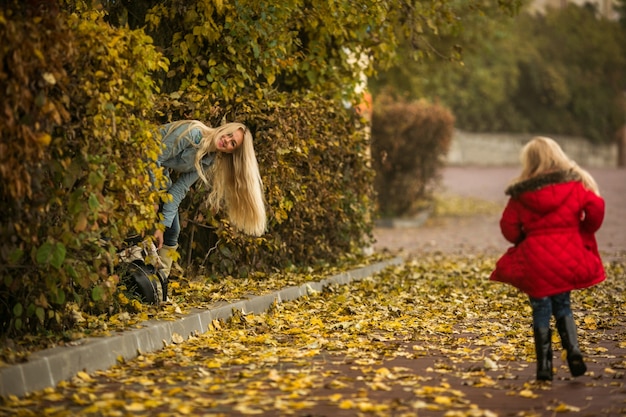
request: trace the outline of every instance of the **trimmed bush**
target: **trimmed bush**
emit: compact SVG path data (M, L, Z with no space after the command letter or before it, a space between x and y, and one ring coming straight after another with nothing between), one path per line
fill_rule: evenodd
M164 106L158 111L173 121L186 115L217 125L223 120L243 122L250 127L255 139L255 148L265 187L269 219L268 232L258 239L237 234L219 214L214 216L203 204L207 194L206 186L197 184L194 192L189 194L183 205L181 242L182 262L187 266L201 266L204 272L216 275L246 276L251 271L270 271L293 265L310 265L332 263L347 253L359 253L363 247L369 244L372 227L373 189L373 171L369 162L369 136L360 119L354 112L336 101L305 93L272 93L260 100L254 96L241 96L241 104L229 105L197 96L192 91L188 91L173 102L165 99L160 101Z
M439 105L422 100L410 102L383 94L375 101L372 125L372 161L376 173L375 188L380 213L383 217L410 216L427 206L432 199L432 188L435 184L443 164L442 157L447 154L452 138L454 126L454 118L450 111Z
M67 329L73 325L71 313L65 308L71 302L88 311L101 312L110 310L119 279L112 271L116 249L129 233L140 233L153 226L156 216L151 206L161 198L152 188L147 173L151 168L160 179L153 161L161 146L152 135L151 110L155 86L149 73L166 65L143 32L110 28L96 12L79 19L58 10L53 3L44 2L38 7L15 5L0 11L1 62L0 81L5 92L0 120L0 192L2 196L0 236L0 266L2 273L0 284L0 327L4 333Z

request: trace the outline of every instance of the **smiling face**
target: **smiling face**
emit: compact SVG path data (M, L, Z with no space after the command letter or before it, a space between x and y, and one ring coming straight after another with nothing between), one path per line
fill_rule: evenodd
M241 129L238 129L232 133L222 135L221 137L217 138L216 143L217 150L221 152L228 153L232 153L240 147L243 141L244 134Z

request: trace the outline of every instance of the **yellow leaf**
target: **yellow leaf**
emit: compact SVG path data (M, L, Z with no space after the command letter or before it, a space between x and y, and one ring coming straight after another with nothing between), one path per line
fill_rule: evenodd
M180 344L184 342L184 338L179 334L177 333L173 333L172 336L172 342L175 344Z
M578 407L572 406L562 403L559 404L559 405L553 408L553 411L561 413L568 412L580 412L580 408Z
M219 368L222 366L222 363L215 360L210 360L212 361L205 362L205 366L208 368L214 369Z
M326 384L326 387L332 389L340 389L348 387L349 386L345 383L341 381L337 380L333 380Z
M354 402L351 400L344 400L339 403L339 408L342 409L353 409L355 406Z
M145 407L143 404L135 402L132 403L124 406L125 410L131 412L136 412L145 411Z
M275 382L279 381L282 379L280 375L277 370L273 369L271 369L268 374L268 379Z
M77 377L83 380L84 381L89 382L93 381L93 380L89 374L83 371L81 371L77 373Z
M452 400L450 397L444 396L437 396L434 398L434 402L437 404L443 405L446 406L451 406L452 404Z
M591 330L596 330L597 328L597 322L594 316L586 316L585 317L583 320L587 328Z
M182 387L175 387L168 391L168 396L171 397L172 397L184 391Z
M373 389L371 390L385 391L390 391L393 389L386 384L382 382L374 382L368 385Z
M323 326L324 324L322 320L318 317L313 317L311 320L310 324L316 326Z
M210 330L221 330L221 326L219 320L217 319L213 319L209 326L210 328Z
M535 394L530 390L523 390L518 394L522 397L527 398L537 398L537 395Z
M244 404L239 404L234 407L234 410L239 412L243 414L248 414L252 415L257 414L263 414L263 410L259 409L254 409Z
M328 397L329 401L334 402L338 402L343 397L342 394L340 394L336 393L338 394L334 394Z
M188 404L182 404L177 407L176 408L177 412L184 415L190 415L193 410L193 408Z
M47 146L49 145L51 141L51 137L49 134L45 133L39 133L36 138L36 142L41 145L43 146Z
M43 397L48 401L53 401L51 402L57 401L61 401L65 396L59 393L51 393L53 394L48 394Z

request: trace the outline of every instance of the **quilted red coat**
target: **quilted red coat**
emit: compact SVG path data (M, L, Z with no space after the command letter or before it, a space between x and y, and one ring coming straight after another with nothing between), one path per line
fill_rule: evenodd
M605 273L598 251L594 234L600 227L604 218L605 204L602 198L585 188L576 173L560 171L539 176L514 184L505 191L510 197L500 221L501 232L507 240L514 244L498 261L489 279L511 284L532 297L540 298L576 289L585 288L599 283L605 279Z

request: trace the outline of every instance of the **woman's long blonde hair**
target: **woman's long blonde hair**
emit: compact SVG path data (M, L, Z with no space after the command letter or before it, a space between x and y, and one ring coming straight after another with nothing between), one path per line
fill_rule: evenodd
M590 190L599 195L599 189L597 183L589 173L583 169L574 161L567 156L557 142L550 138L538 136L533 138L523 147L520 155L520 159L522 164L522 173L512 182L515 183L526 180L537 175L543 174L556 171L572 171L580 177L585 187Z
M195 166L200 178L210 189L208 200L209 207L217 211L223 206L231 224L237 229L251 235L260 236L266 231L266 212L262 181L254 149L252 133L241 123L227 123L216 128L212 128L197 120L172 122L168 134L183 124L188 124L188 128L179 136L184 137L192 129L198 129L202 134L202 140L198 147L195 160ZM243 140L240 146L231 154L217 151L216 140L224 135L233 133L241 129L243 133ZM209 153L215 153L215 160L206 173L202 165L202 159Z

